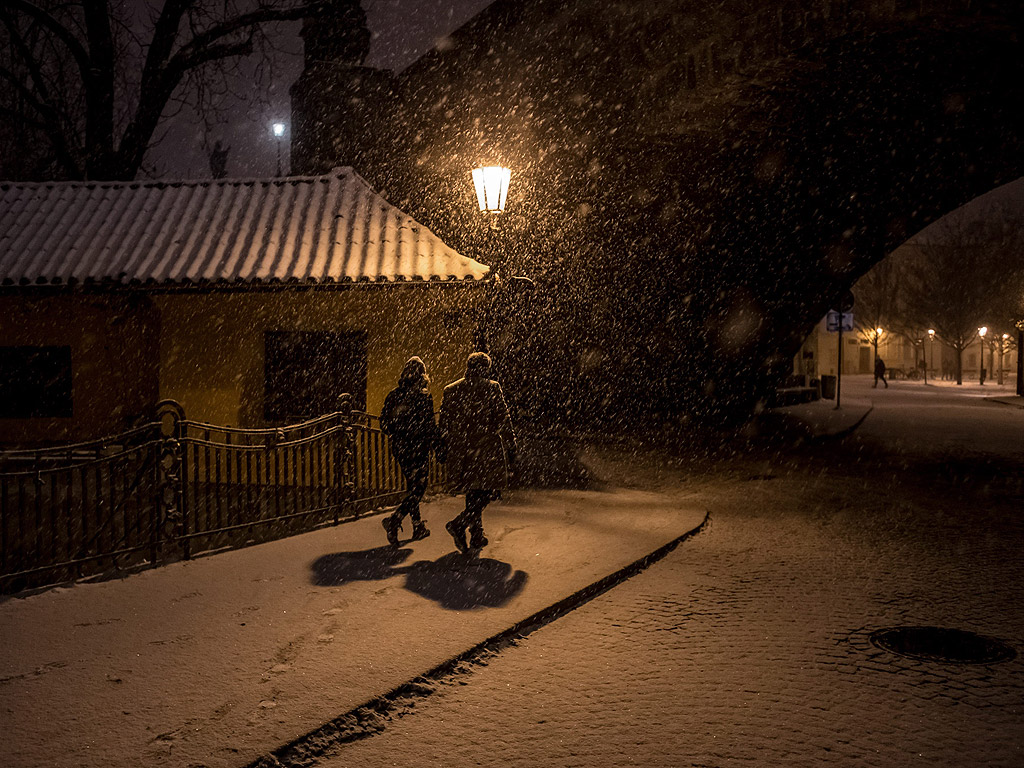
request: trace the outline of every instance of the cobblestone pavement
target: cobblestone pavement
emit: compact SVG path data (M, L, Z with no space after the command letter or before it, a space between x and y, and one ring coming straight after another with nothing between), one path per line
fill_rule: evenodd
M643 573L435 686L433 691L394 713L377 735L338 748L321 764L329 766L742 766L1024 766L1024 659L977 665L915 660L876 648L868 641L872 630L890 626L931 625L969 630L1001 639L1024 652L1022 469L964 455L948 474L936 470L935 459L888 455L877 445L847 441L840 446L747 457L712 478L688 477L696 497L712 511L709 528Z

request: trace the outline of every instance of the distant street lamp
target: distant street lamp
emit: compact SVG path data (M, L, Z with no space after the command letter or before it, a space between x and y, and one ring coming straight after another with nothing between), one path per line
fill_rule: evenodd
M984 386L985 380L984 353L984 338L987 334L988 328L984 326L978 329L980 351L979 349L979 377L980 385Z
M1008 333L1004 333L1001 337L999 348L1000 353L999 360L999 374L998 383L1001 387L1004 382L1004 357L1008 341L1010 337Z
M874 348L875 358L876 362L879 358L879 347L880 339L884 331L882 327L876 327L873 332L872 339Z
M277 170L276 174L278 177L282 176L282 165L281 146L286 129L286 125L282 122L274 122L272 125L272 133L276 140L277 148Z
M1015 391L1018 396L1024 396L1024 319L1015 322L1015 327L1017 332L1016 345L1016 356L1017 360L1016 373L1016 384Z
M929 337L930 347L932 362L934 365L934 345L935 329L929 329L928 332ZM926 385L927 383L928 357L926 354L925 365L925 377L924 379Z

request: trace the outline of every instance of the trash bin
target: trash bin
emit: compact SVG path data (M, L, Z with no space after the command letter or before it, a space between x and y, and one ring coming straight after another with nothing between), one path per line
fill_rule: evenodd
M833 375L821 375L820 379L821 391L821 397L824 399L835 399L836 393L837 377Z

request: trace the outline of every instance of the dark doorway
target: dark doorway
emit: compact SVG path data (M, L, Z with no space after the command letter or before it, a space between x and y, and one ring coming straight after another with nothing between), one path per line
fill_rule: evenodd
M346 393L352 395L354 408L365 411L367 380L367 332L267 331L264 335L264 418L268 421L287 421L312 417L337 410L339 396Z

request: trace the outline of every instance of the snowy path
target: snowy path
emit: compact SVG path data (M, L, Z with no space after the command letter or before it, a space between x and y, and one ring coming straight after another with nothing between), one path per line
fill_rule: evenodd
M0 710L3 714L0 763L3 768L142 768L148 766L231 768L243 765L466 650L700 525L706 512L675 495L623 489L519 492L488 508L484 520L491 543L478 559L456 553L443 525L461 509L461 499L442 498L424 506L424 516L434 530L432 537L391 550L377 516L265 544L157 568L118 580L76 585L0 602Z
M459 503L443 498L425 510L436 535L394 552L383 547L377 518L105 582L0 602L0 711L4 711L0 766L173 766L240 767L422 673L698 525L710 509L711 526L649 569L530 634L400 701L378 735L346 744L312 766L451 766L788 765L1024 765L1023 661L964 667L916 661L881 652L866 641L870 630L890 625L930 624L974 630L1024 648L1024 609L1019 599L1024 547L1024 451L1014 449L1024 432L1024 409L995 405L968 391L933 392L900 384L878 393L857 379L844 383L847 422L874 408L852 439L809 444L797 451L766 446L708 469L706 460L645 463L633 455L592 454L594 465L617 473L622 486L609 491L522 493L487 510L492 542L480 564L459 563L442 528ZM826 404L810 404L806 416L838 423Z
M1005 640L1024 652L1024 609L1018 591L1024 572L1024 466L1014 454L1000 456L1024 424L1024 412L983 402L946 404L949 418L943 426L941 408L905 393L886 401L876 394L873 428L846 446L810 449L801 458L775 457L704 484L701 500L712 511L711 527L647 571L485 660L487 664L452 676L376 736L340 747L321 766L623 766L853 765L874 766L1020 766L1024 761L1024 658L992 665L961 665L909 659L877 649L867 641L871 630L892 625L933 625L965 629ZM943 475L930 449L980 471ZM913 439L923 413L943 429L926 443ZM976 421L964 420L963 412L982 414ZM992 463L1010 474L989 473ZM989 457L970 458L987 447ZM889 440L888 454L876 440Z

